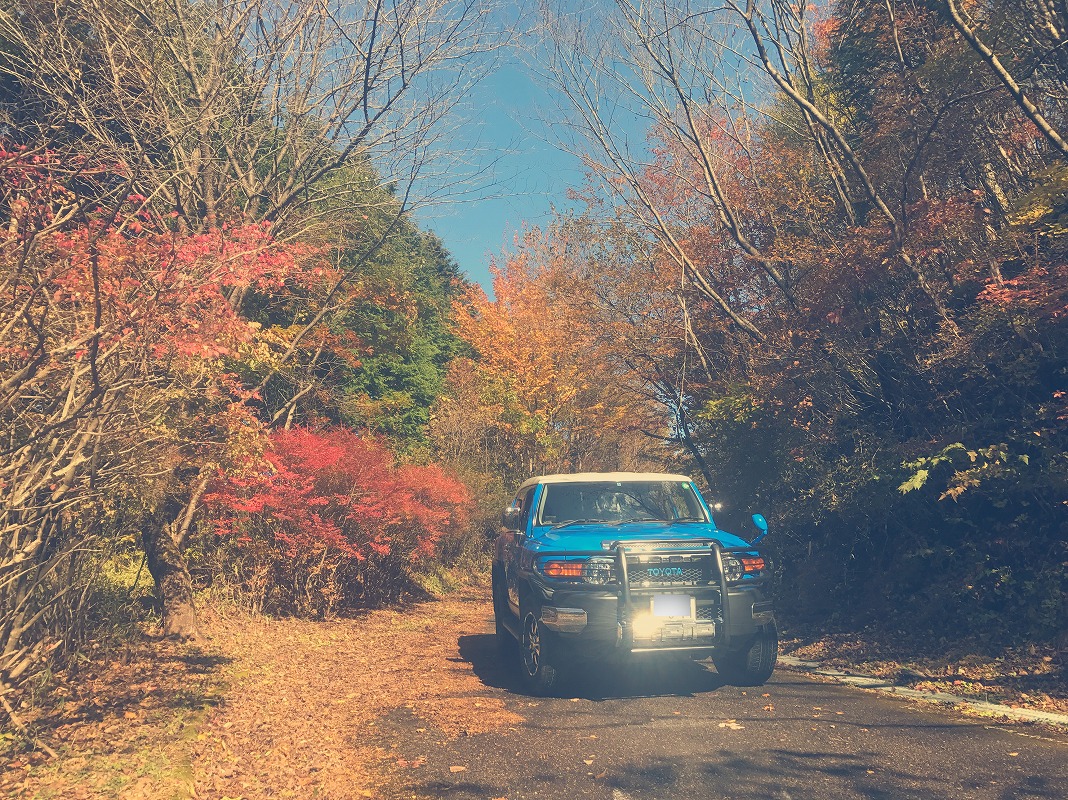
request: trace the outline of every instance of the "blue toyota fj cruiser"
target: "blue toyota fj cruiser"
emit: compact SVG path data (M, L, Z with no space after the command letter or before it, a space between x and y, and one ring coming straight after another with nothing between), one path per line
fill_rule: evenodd
M777 658L777 632L768 592L769 566L753 545L768 529L763 516L752 516L762 535L751 543L717 528L701 494L689 478L677 474L589 473L543 476L526 480L502 518L504 530L496 541L492 569L492 593L498 643L511 652L518 642L521 672L528 691L545 694L557 684L561 671L580 659L678 650L711 657L720 675L733 685L761 685L771 677Z

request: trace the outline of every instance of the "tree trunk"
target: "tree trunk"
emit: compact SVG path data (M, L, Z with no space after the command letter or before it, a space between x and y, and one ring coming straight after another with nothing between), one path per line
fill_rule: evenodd
M164 635L171 638L186 639L195 637L197 632L197 621L190 575L186 562L170 531L170 527L165 514L156 513L146 517L142 530L142 543L146 556L147 567L154 580L162 610Z

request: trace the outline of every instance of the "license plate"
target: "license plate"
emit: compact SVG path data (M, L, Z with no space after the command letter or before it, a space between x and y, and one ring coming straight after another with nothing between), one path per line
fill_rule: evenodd
M692 608L692 597L682 595L654 595L652 599L652 614L657 617L687 618L692 619L693 615Z

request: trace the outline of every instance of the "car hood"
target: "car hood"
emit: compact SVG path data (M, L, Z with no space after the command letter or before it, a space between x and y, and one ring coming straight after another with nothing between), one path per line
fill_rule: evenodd
M727 548L748 547L748 542L709 523L680 523L641 522L618 525L607 523L591 523L570 525L564 528L539 527L535 529L530 544L538 549L551 550L604 550L609 543L616 542L625 543L649 540L666 541L683 541L695 539L714 539Z

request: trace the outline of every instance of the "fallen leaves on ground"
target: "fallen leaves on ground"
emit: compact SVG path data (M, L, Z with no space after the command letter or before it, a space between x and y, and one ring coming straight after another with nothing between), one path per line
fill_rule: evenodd
M924 691L949 693L1013 706L1068 714L1068 665L1063 654L1053 648L1030 645L987 652L982 642L936 642L927 637L872 629L851 633L830 633L800 627L781 639L781 652L804 660L819 661L828 666L883 678L900 685Z
M489 696L468 662L459 656L457 643L462 635L483 631L488 600L478 589L410 609L372 611L353 618L322 622L237 618L219 621L214 633L221 648L247 670L231 691L225 712L212 718L195 762L198 792L207 796L233 792L251 800L282 795L287 788L296 797L349 798L352 785L372 787L383 780L380 765L397 761L371 743L377 718L396 708L405 708L449 738L515 725L524 719L504 708L503 700ZM237 758L238 769L232 777L219 771ZM421 768L426 757L407 762L407 769ZM457 764L450 773L467 769Z
M388 768L420 769L428 762L426 756L400 761L376 743L376 720L396 708L407 708L445 739L515 725L524 720L487 692L457 649L461 635L482 632L489 600L481 589L403 610L380 610L326 622L256 617L229 608L205 609L202 637L196 646L145 641L128 653L91 663L84 673L60 685L49 711L33 721L60 755L54 760L28 756L12 760L0 773L0 790L10 797L151 800L176 797L261 799L318 797L324 800L375 796Z
M40 751L11 760L0 772L0 793L13 798L122 798L188 797L192 789L190 767L196 730L223 698L220 674L227 664L224 656L199 644L183 644L147 638L117 647L93 647L76 672L55 673L47 695L26 716L26 721L42 742L60 755L49 759Z

